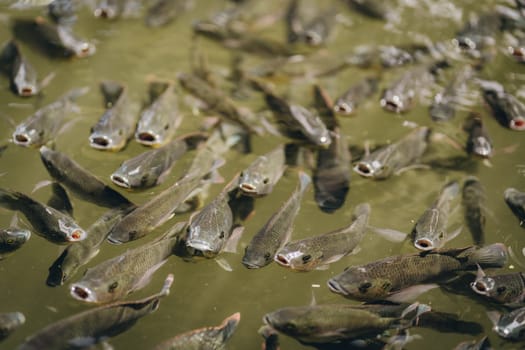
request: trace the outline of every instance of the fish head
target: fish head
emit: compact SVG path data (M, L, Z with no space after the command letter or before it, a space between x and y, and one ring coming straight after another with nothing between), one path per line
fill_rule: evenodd
M148 130L137 130L135 134L135 137L136 141L144 145L149 146L153 146L153 147L162 145L165 141L163 135L154 130L150 129L146 129Z
M332 278L328 281L328 286L331 291L335 293L340 294L346 297L361 300L379 300L387 298L392 290L392 284L388 277L379 277L375 278L369 277L364 267L350 267L340 274Z
M61 231L64 235L66 241L71 242L75 242L84 240L87 236L87 232L75 223L68 220L63 219L59 219L58 221L60 233Z
M303 33L303 37L305 42L310 46L320 46L324 41L324 37L319 31L311 29L313 30L305 30Z
M9 228L4 230L0 230L0 251L12 251L17 249L30 239L31 234L29 230L16 228Z
M488 276L484 275L485 276L478 276L475 281L470 284L472 290L481 295L490 296L496 292L496 284L494 279Z
M501 337L509 339L523 339L525 336L525 308L521 308L513 311L509 313L503 314L493 329L498 333Z
M294 247L292 245L288 245L275 254L274 261L280 265L286 267L296 270L302 271L306 271L314 269L323 256L322 251L311 251Z
M117 171L110 175L110 178L112 182L121 187L128 189L132 187L131 180L130 182L130 178L127 173Z
M310 307L286 307L267 314L263 318L263 322L275 329L291 337L301 338L318 332L315 328L315 324L319 323L312 320L313 313Z
M70 293L72 297L83 302L94 303L102 303L114 300L121 296L121 288L119 288L119 281L116 279L102 280L104 279L89 279L83 278L83 280L72 284L70 288Z
M251 269L256 269L261 268L267 265L272 261L274 256L271 252L258 249L255 249L249 245L246 248L245 253L242 259L242 263L246 268Z
M15 88L18 95L24 97L28 97L36 95L39 91L37 83L35 79L30 79L27 75L20 71L13 77L13 83Z
M355 105L352 103L348 101L342 100L337 100L333 107L334 112L344 115L350 115L354 113L355 111Z
M460 35L453 39L452 40L453 45L462 50L469 51L474 51L478 49L478 46L476 42L473 37L469 36Z
M355 172L364 177L376 178L380 178L383 173L388 173L388 168L385 164L380 161L376 160L361 160L353 168Z
M418 249L424 251L428 251L439 248L441 246L440 242L441 240L439 237L444 237L444 232L440 232L437 238L433 238L432 239L430 235L422 235L418 237L418 238L414 240L414 246Z
M525 62L525 47L521 46L509 46L508 49L509 53L519 62Z
M385 90L381 99L380 104L382 108L388 111L396 113L401 113L407 111L411 106L412 99L415 92L411 90L404 94L400 94L389 90Z
M493 150L491 142L487 138L482 136L479 136L474 138L470 141L472 142L470 146L468 147L470 152L481 157L485 158L489 158L492 156Z
M12 136L13 138L13 142L18 145L27 147L36 146L42 144L44 139L45 134L44 130L39 130L35 128L29 127L24 124L20 124L16 129Z
M510 129L514 130L521 131L525 130L525 117L520 116L516 116L510 120L509 125Z
M200 225L196 225L192 224L188 225L186 234L185 243L188 250L193 251L193 254L198 256L200 255L207 258L212 258L218 255L224 244L227 239L226 236L226 232L223 230L219 232L208 232Z
M87 41L82 40L78 40L73 46L73 51L76 56L80 58L91 56L96 53L96 49L95 45Z
M269 176L260 172L253 172L248 170L240 173L239 178L239 182L238 186L242 193L249 196L261 196L270 192L273 186L272 182Z
M93 15L98 18L111 19L113 19L117 17L119 13L118 8L118 2L114 2L105 0L102 0L94 10Z
M112 151L117 151L121 149L125 146L127 139L123 135L123 129L118 129L103 131L95 131L93 128L89 137L89 142L90 146L96 149Z

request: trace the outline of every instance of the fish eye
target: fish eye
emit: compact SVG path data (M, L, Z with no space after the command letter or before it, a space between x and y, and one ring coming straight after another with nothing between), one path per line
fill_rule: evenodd
M309 254L305 255L302 258L303 263L305 263L311 260L311 255Z
M270 259L271 255L269 252L266 252L263 257L264 257L264 259L268 261Z
M502 287L498 287L496 291L497 291L498 294L501 294L506 291L506 287L504 286L500 286Z
M219 235L220 240L221 239L225 237L225 232L223 231L221 231Z
M359 292L363 293L363 294L367 292L367 290L373 285L369 282L365 282L360 285L358 289L359 289Z
M267 177L263 179L263 183L266 184L270 183L269 182L269 177L268 179Z
M112 283L108 288L108 292L114 292L114 291L118 286L118 282L116 281Z

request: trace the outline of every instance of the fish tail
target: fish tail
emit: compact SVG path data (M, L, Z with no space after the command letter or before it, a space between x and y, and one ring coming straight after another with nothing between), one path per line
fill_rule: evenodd
M0 188L0 206L10 210L18 210L24 205L20 203L20 200L23 200L25 198L29 198L21 193L5 189Z
M369 216L371 211L371 207L370 207L369 203L359 203L354 209L354 211L352 215L352 220L354 220L363 215Z
M311 178L308 174L303 171L299 171L299 192L303 193L311 182Z
M478 265L482 267L503 267L507 263L508 259L508 253L507 249L505 245L501 243L496 243L480 248L474 247L463 252L459 255L468 255L468 266L474 268Z
M423 314L431 311L431 307L425 304L421 304L418 302L414 302L416 303L411 304L405 308L402 312L399 320L399 324L398 328L405 329L413 326L417 326L419 321L419 317Z
M222 337L224 342L228 340L233 334L237 327L240 321L240 314L241 313L237 312L236 313L230 316L223 321L221 325Z

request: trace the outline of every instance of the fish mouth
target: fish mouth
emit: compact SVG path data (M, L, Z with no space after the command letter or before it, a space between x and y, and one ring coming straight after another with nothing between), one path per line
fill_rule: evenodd
M110 243L115 245L119 245L123 243L124 243L124 242L118 239L113 237L110 235L105 239Z
M321 44L322 42L322 37L318 33L311 31L307 31L304 33L304 37L307 44L311 46L316 46Z
M514 130L518 130L520 131L525 130L525 118L519 117L517 118L515 118L510 121L510 128Z
M328 286L330 290L331 291L337 294L346 295L349 293L342 287L340 283L332 279L329 279L327 283Z
M112 140L109 138L105 136L94 136L90 137L90 144L93 148L102 149L108 149L112 147Z
M34 95L35 93L36 95L36 89L32 86L25 86L18 88L18 94L23 97L29 97Z
M350 105L347 103L338 103L340 104L336 104L333 108L336 113L338 113L348 115L353 113L354 112L354 108Z
M433 241L427 238L422 238L415 240L414 245L416 248L421 250L426 251L431 250L435 248Z
M252 194L256 193L257 187L253 185L248 183L241 183L239 186L240 190L247 193Z
M137 141L141 143L146 145L150 145L155 144L159 142L159 136L150 131L145 131L147 132L141 132L136 135L136 137Z
M14 144L26 146L30 144L31 140L28 134L22 133L15 133L13 136L13 141L16 143Z
M279 265L286 266L286 267L290 266L290 261L282 254L278 254L274 257L274 261L278 263Z
M109 178L113 181L112 182L119 186L130 189L129 188L132 186L130 185L128 179L119 175L112 174Z
M79 48L75 50L75 54L79 57L81 58L93 55L95 52L96 51L94 46L92 44L85 42L86 43L82 43Z
M511 55L519 61L522 62L525 60L525 48L519 47L509 47L509 51Z
M258 264L243 260L242 259L242 263L246 268L251 269L258 269L262 267L258 265Z
M484 281L475 281L470 284L470 285L473 290L477 293L483 295L488 295L489 287Z
M87 236L86 232L84 230L80 229L75 229L67 235L67 237L68 241L73 242L81 241L85 239Z
M372 177L374 174L374 170L372 166L368 163L364 162L358 162L354 168L354 172L355 171L360 175L366 177Z
M94 16L100 18L111 19L115 17L116 15L116 11L112 10L114 9L103 7L99 7L94 10Z
M96 302L96 297L91 289L87 287L80 284L73 284L71 287L70 292L71 296L76 299L81 301L88 302Z
M207 242L200 240L189 240L187 241L186 242L186 246L195 250L201 252L204 257L207 257L214 254L216 252L215 251L211 245Z
M398 113L402 111L404 107L398 96L394 96L393 98L389 99L384 99L386 98L381 99L380 103L383 108L389 111L393 112Z

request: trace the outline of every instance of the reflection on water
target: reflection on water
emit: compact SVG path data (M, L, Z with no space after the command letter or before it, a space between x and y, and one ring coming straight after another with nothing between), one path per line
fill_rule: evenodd
M51 73L56 75L39 98L24 99L15 97L9 90L8 77L0 76L0 186L30 194L36 183L50 178L39 158L38 151L7 144L16 125L37 109L53 101L71 88L87 86L91 91L78 99L79 110L72 113L72 120L55 141L56 147L109 184L109 177L123 161L144 151L144 147L133 141L120 153L101 152L91 148L88 143L89 129L105 111L98 85L103 80L116 80L127 84L130 98L137 106L145 104L149 79L153 76L175 80L177 72L188 72L193 65L191 49L197 46L205 55L214 79L227 91L240 89L226 79L240 50L228 50L210 40L193 37L191 27L195 20L206 18L227 5L225 1L207 2L194 0L187 12L165 27L147 28L141 18L125 18L112 21L94 18L87 9L81 9L75 29L79 36L94 41L97 53L89 58L51 59L22 39L19 45L42 78ZM325 282L351 264L361 264L390 255L415 251L410 243L397 244L386 241L369 231L363 239L360 252L333 263L328 270L294 273L273 263L260 270L248 270L241 263L242 254L249 241L296 185L296 173L287 171L270 196L255 200L255 213L246 223L237 254L222 254L234 270L226 272L214 260L202 260L191 264L174 256L157 272L148 286L129 297L135 299L157 292L169 272L175 276L170 296L164 299L156 312L139 321L135 327L109 341L116 348L148 348L177 334L199 327L217 325L228 315L241 312L241 322L229 344L231 349L259 349L263 338L257 334L264 314L280 307L309 304L313 292L318 303L354 303L329 292ZM476 159L465 158L464 153L445 142L433 142L427 155L431 160L432 169L414 169L383 181L372 181L352 174L350 189L343 208L331 213L321 211L315 202L312 188L307 190L295 223L294 240L330 231L348 224L355 205L365 201L371 204L370 225L408 232L445 183L454 179L461 181L468 175L476 175L486 188L488 214L485 243L504 242L520 253L525 241L522 230L503 200L503 192L508 186L524 190L522 134L502 128L478 98L472 109L481 113L496 149L489 166ZM300 3L304 15L314 17L317 8L333 7L338 11L337 21L326 45L312 53L312 60L290 64L251 54L243 55L242 67L257 72L278 67L283 69L271 79L280 95L305 105L312 104L311 85L319 82L333 98L379 69L374 65L369 68L334 69L335 74L316 78L317 71L326 72L359 46L370 44L424 44L425 40L446 41L453 37L474 10L479 11L490 9L493 2L461 1L399 1L399 7L392 10L390 22L370 19L352 12L341 2L326 3L312 0ZM26 315L26 324L1 345L7 349L15 347L26 337L49 323L89 308L70 297L68 285L52 288L45 283L49 267L63 249L34 235L24 247L0 263L0 312L21 311ZM421 94L408 114L396 115L385 111L379 106L380 91L359 106L355 116L339 118L342 132L351 147L362 146L366 140L372 145L382 145L396 140L407 133L403 120L430 127L457 139L465 138L460 128L469 108L460 109L449 125L435 124L430 120L427 107L437 87L431 86ZM480 322L496 347L513 347L497 338L485 313L487 307L466 296L434 289L417 299L440 311L457 313L463 320ZM263 36L284 42L283 2L266 1L249 4L246 17ZM503 53L503 41L498 37L499 46L480 75L487 79L497 79L513 92L521 85L520 77L524 67ZM276 136L255 137L251 138L253 153L244 154L232 149L225 155L226 165L219 170L226 182L260 155L273 149L284 140ZM418 329L412 332L424 337L407 345L408 349L420 348L424 342L428 349L452 348L455 344L473 336L449 333L444 338L438 331ZM194 154L190 152L183 156L166 181L159 186L138 192L128 192L111 185L137 203L143 203L173 183L188 167ZM0 9L0 42L12 37L10 27L14 18L29 19L43 13L37 8L25 11L8 10L5 6ZM180 109L186 114L177 135L195 130L208 113L196 113L194 98L183 97ZM72 196L76 220L86 228L106 210ZM100 253L88 266L94 265L144 243L147 239L119 246L104 243ZM239 103L257 110L266 106L260 95L247 91ZM382 71L379 91L389 86L405 68L401 67ZM470 234L466 229L447 246L459 247L471 244ZM457 203L449 221L452 228L462 222L462 210ZM154 232L156 237L176 222L188 219L189 213L173 219ZM282 335L282 349L307 348ZM9 226L13 213L2 209L0 213L0 227ZM50 188L43 188L31 195L44 202L50 197ZM212 185L206 203L218 194L224 185ZM512 260L500 273L519 270L517 261ZM453 16L443 16L444 10L453 12ZM79 272L71 282L81 278Z

